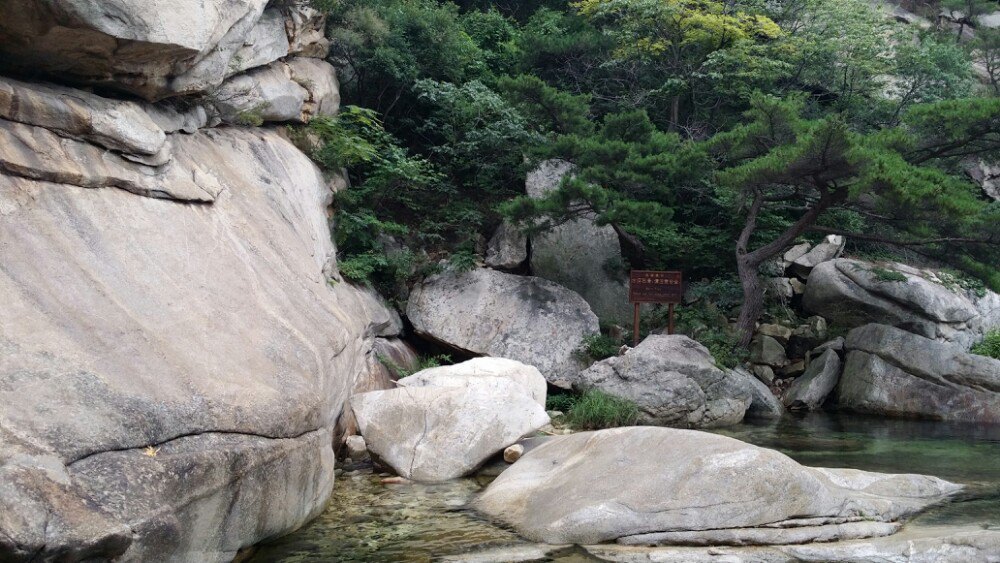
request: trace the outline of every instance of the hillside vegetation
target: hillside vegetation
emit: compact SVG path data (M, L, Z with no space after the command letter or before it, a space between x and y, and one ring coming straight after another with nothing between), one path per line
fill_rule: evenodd
M338 196L337 241L345 276L374 284L391 296L447 258L458 268L472 268L485 241L504 217L529 230L543 230L584 213L597 213L599 223L613 225L621 240L629 268L683 268L691 279L731 280L743 305L738 326L744 344L765 307L760 275L768 263L796 241L821 239L826 234L848 235L850 253L883 259L936 260L1000 290L1000 208L965 174L969 165L993 158L1000 147L1000 102L994 77L1000 46L994 31L976 27L976 16L991 9L992 2L942 6L967 16L927 20L927 25L900 23L887 7L861 0L795 0L777 3L754 0L613 0L549 1L322 0L334 44L329 60L340 68L344 100L351 106L339 116L312 122L325 144L313 156L330 169L349 168L352 184ZM524 196L524 176L536 163L552 157L572 161L578 172L545 200ZM941 6L920 5L919 13L936 14Z

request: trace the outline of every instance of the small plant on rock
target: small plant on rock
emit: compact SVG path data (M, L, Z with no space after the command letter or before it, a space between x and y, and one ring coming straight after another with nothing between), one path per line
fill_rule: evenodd
M594 362L615 356L621 347L621 343L609 336L602 334L595 334L584 337L579 350L580 355L584 360L588 360Z
M634 402L596 390L590 390L580 397L567 413L567 421L575 428L591 430L635 425L639 418L639 408Z

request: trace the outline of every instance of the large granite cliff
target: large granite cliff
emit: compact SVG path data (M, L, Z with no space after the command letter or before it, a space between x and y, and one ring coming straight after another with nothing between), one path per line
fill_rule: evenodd
M324 60L323 16L302 4L261 0L26 0L0 4L0 249L0 560L225 561L245 546L293 530L322 510L333 486L333 435L346 398L370 369L374 343L401 330L398 319L371 294L345 284L337 274L326 209L338 178L325 177L273 122L300 122L338 110L336 73ZM248 112L262 127L246 127Z

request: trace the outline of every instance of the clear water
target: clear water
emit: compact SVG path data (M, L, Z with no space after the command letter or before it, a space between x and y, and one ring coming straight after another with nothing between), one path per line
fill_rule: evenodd
M1000 529L1000 426L984 426L918 421L901 421L846 415L815 414L803 417L790 416L776 422L750 422L716 432L754 444L782 451L805 465L854 468L886 472L930 474L969 485L967 492L951 503L924 513L907 526L970 525ZM316 562L347 561L384 562L426 562L495 547L528 545L513 533L486 522L463 507L491 478L484 476L437 485L383 485L377 475L357 474L339 477L331 503L324 514L298 532L260 547L249 561ZM551 556L552 562L569 563L597 560L578 549L569 549Z

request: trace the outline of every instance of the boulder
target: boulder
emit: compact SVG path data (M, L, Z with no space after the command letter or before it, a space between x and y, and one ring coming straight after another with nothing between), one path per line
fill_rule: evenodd
M1000 423L1000 360L967 353L953 346L928 339L912 333L888 326L871 324L851 331L846 342L847 357L845 367L836 392L838 406L849 410L886 416L966 421L984 423Z
M826 341L828 334L828 326L826 321L823 317L817 316L808 318L806 323L797 327L792 331L786 347L786 352L789 357L796 358L802 358L811 350L822 343Z
M399 381L397 385L405 387L423 387L427 386L448 387L464 387L487 378L499 378L509 380L523 387L525 392L544 408L546 403L547 383L541 373L535 368L517 361L500 358L485 357L472 359L458 364L431 368L420 371Z
M775 339L767 335L759 334L753 340L751 344L750 358L753 363L767 365L777 368L786 365L788 362L784 347Z
M792 260L789 268L791 272L804 279L808 277L813 268L822 263L838 258L842 253L846 242L843 236L836 235L829 235L820 243L804 254Z
M839 353L843 351L845 346L846 340L843 336L839 336L836 338L826 342L818 346L811 351L810 354L815 357L827 350L832 350Z
M643 419L649 423L683 427L711 427L735 424L742 420L751 403L750 388L746 380L716 367L713 357L705 347L685 336L652 335L623 354L596 363L570 380L578 390L597 389L609 394L629 399L638 405Z
M527 237L522 231L510 223L505 221L497 229L489 241L484 263L491 268L507 270L513 270L518 268L528 260Z
M628 276L618 235L611 225L597 226L593 213L585 215L555 227L547 232L532 237L530 261L532 274L569 288L582 296L601 320L621 323L631 322L633 311L628 299ZM542 198L558 188L563 178L572 172L574 166L562 160L550 160L540 164L538 168L528 174L526 187L528 195L534 198Z
M791 264L793 262L808 253L812 247L811 243L803 242L788 249L784 254L782 258L785 263L786 270Z
M363 437L359 435L353 435L347 437L345 441L345 448L347 457L353 460L362 460L368 457L367 445Z
M736 368L731 374L745 378L751 394L751 401L745 415L746 418L779 418L783 415L785 410L781 402L772 392L767 385L755 376L742 368Z
M326 23L326 17L324 13L304 3L292 3L283 7L284 23L287 40L289 44L289 54L294 55L323 59L327 56L331 41L325 37Z
M87 159L64 163L62 154L38 153L22 167L0 167L0 290L4 308L0 320L0 502L0 558L7 560L232 560L240 549L296 529L324 509L333 484L333 427L374 338L363 294L345 283L331 284L324 272L334 255L325 208L330 197L322 173L297 149L274 132L227 128L171 136L176 181L160 177L161 193L179 187L182 180L220 187L209 206L152 198L84 179L94 165L141 168L109 154L72 153ZM59 175L34 180L25 172L45 158L54 168L76 166L84 176L62 176L92 189L59 182ZM6 121L30 140L53 134L41 127ZM59 136L59 143L106 148ZM185 19L194 29L201 25L195 9ZM8 163L15 157L10 150L0 149Z
M533 277L518 276L488 269L478 269L464 273L448 272L431 277L415 287L408 301L407 314L417 334L470 354L506 358L537 367L549 382L564 380L585 367L577 351L584 337L599 333L598 319L579 295L552 282Z
M43 73L64 80L103 85L131 92L149 100L210 90L228 76L246 69L244 56L262 64L283 56L280 37L268 19L258 27L268 0L178 0L166 3L155 0L110 0L99 2L83 2L72 0L26 0L22 2L6 2L0 5L0 60L4 69L19 73Z
M763 365L753 365L752 370L755 377L762 382L769 385L773 383L775 379L775 374L771 366Z
M549 422L543 407L536 402L522 385L501 377L481 377L463 386L414 386L354 395L351 405L370 452L404 478L427 482L443 481L463 476L473 471L488 459Z
M829 395L836 386L841 374L841 361L836 351L828 349L820 356L811 362L803 375L795 380L785 393L783 399L784 405L792 410L815 410L821 407Z
M1000 325L1000 298L988 292L983 298L959 288L945 286L935 272L921 270L898 264L879 265L855 260L839 259L818 265L810 275L803 301L806 310L824 317L841 326L855 327L870 323L880 323L899 327L934 340L953 343L967 349L991 327ZM904 278L897 280L889 275Z
M264 122L280 122L291 121L303 123L308 122L314 115L333 115L338 111L340 99L336 76L333 67L324 61L310 58L294 58L286 62L281 61L230 78L211 94L212 106L225 122L241 125L259 125Z
M792 335L792 329L783 325L771 324L762 324L757 331L758 334L771 337L783 346L787 344Z
M962 487L930 476L882 474L849 469L824 469L804 467L782 454L718 435L695 431L652 427L631 427L555 437L529 452L497 478L472 504L476 510L509 526L531 540L555 544L617 541L632 544L709 544L782 543L889 535L900 528L899 522L958 491Z

